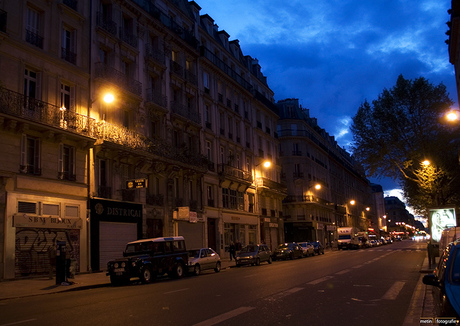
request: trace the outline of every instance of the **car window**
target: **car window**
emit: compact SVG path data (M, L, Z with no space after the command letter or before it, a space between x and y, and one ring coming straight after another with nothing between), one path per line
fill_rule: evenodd
M189 257L195 258L199 258L199 255L200 251L198 250L189 250L188 253L189 253Z
M450 283L457 284L455 285L460 285L460 248L457 247L452 255L451 260L452 258L452 262L449 275L450 275Z
M245 247L240 251L243 252L255 252L256 250L257 249L253 246L249 245Z
M444 273L449 255L449 250L450 246L448 246L443 252L439 260L439 262L437 267L435 271L435 274L441 282L444 278Z

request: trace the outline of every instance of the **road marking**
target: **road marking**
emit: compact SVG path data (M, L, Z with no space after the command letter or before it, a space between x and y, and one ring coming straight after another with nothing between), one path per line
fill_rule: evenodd
M254 307L241 307L236 309L235 309L226 313L222 314L206 320L196 324L193 326L211 326L217 324L234 317L252 310L256 308Z
M333 278L333 276L326 276L321 278L320 278L307 283L309 285L315 285L325 281L329 279Z
M416 325L420 322L420 317L422 317L424 301L424 285L422 280L424 275L422 274L419 279L416 287L411 299L410 305L404 321L403 326L407 326Z
M265 300L269 301L273 301L272 302L283 298L289 295L297 292L303 290L303 288L296 287L276 294L269 297L265 298Z
M382 299L387 300L395 300L398 295L402 289L406 282L398 281L394 283L390 288L384 295L382 298Z
M351 268L356 269L363 267L363 265L362 264L358 265Z
M29 322L38 320L36 319L27 319L29 320L25 320L11 323L5 324L0 325L1 326L17 325L20 324Z
M179 292L185 291L190 289L189 288L185 288L183 289L176 290L167 292L163 293L165 294L169 294Z
M339 272L335 273L335 275L341 275L346 273L352 270L350 269L347 269L343 270Z

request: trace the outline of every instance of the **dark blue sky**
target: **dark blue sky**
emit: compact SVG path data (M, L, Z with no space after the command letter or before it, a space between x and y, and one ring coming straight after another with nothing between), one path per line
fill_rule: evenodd
M230 39L239 39L243 53L258 59L270 87L275 92L275 99L298 98L303 107L310 109L311 116L316 117L319 125L336 138L339 145L348 149L353 138L349 129L352 118L363 100L373 101L386 88L393 88L400 73L407 79L424 77L434 84L444 83L452 99L457 103L454 68L449 62L448 47L445 42L448 37L445 33L448 29L446 23L450 18L447 12L451 5L450 0L295 0L288 1L272 0L195 0L202 9L200 14L209 14L221 30L225 30L230 35ZM383 185L385 191L398 186L385 180L372 180Z

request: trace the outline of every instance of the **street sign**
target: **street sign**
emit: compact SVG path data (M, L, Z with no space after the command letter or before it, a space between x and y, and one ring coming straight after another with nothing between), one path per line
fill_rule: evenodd
M126 182L126 188L128 189L147 188L148 186L148 180L144 178L143 179L139 179L129 180Z

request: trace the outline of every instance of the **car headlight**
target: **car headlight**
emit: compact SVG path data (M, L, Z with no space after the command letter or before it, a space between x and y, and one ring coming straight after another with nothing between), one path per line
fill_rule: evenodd
M118 268L119 267L118 263L114 263L114 268Z
M125 268L126 264L125 262L122 262L121 265L122 268Z

